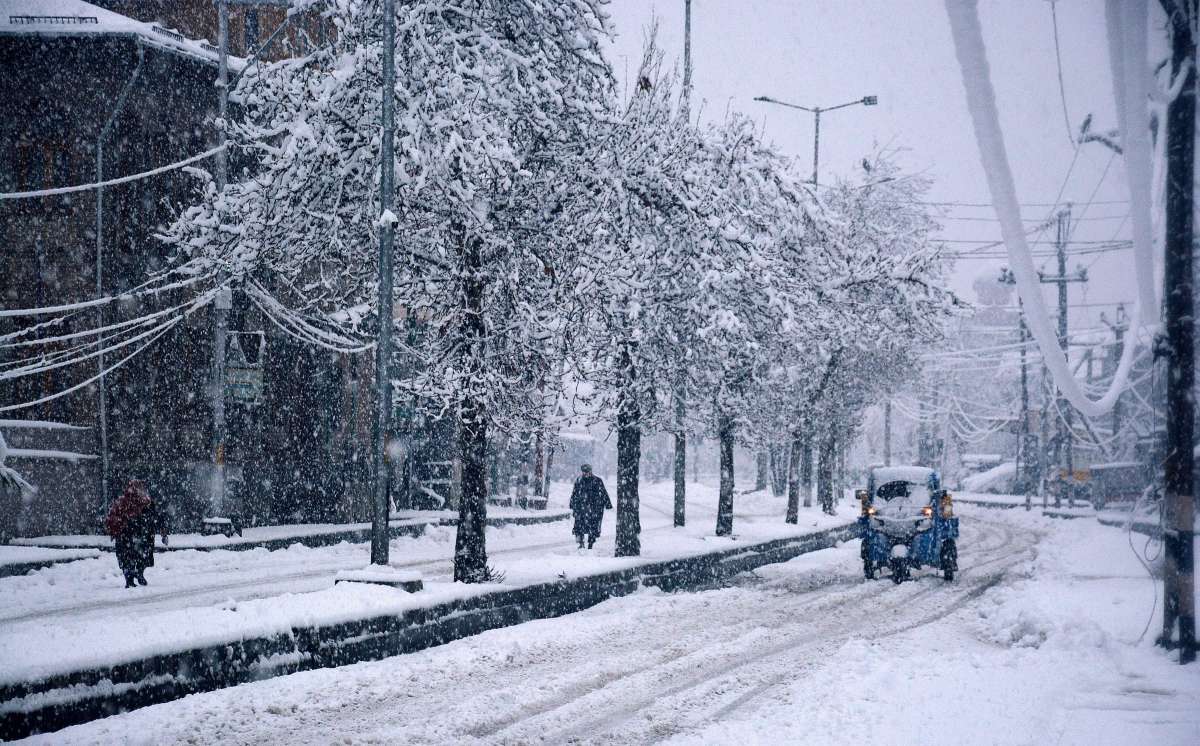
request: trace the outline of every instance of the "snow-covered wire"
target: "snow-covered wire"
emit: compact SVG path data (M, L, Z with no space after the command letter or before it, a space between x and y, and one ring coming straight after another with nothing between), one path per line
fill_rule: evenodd
M1133 523L1147 495L1155 492L1152 486L1142 491L1130 512L1125 528L1129 545L1134 554L1149 576L1153 591L1153 599L1152 606L1143 630L1136 641L1140 644L1151 627L1157 609L1158 595L1157 590L1158 584L1150 564L1153 560L1149 559L1148 553L1150 541L1155 537L1149 537L1145 546L1146 556L1137 550L1133 543L1132 534ZM1163 528L1162 523L1162 513L1160 509L1160 532Z
M0 336L0 349L47 345L97 335L101 335L130 327L143 325L154 319L159 318L191 304L193 300L188 301L139 317L99 327L47 337L39 337L29 340L8 342L4 341L11 335Z
M163 327L158 333L128 355L90 378L75 385L32 401L22 402L10 405L0 406L0 412L13 411L35 406L55 400L88 386L120 367L147 348L182 321L184 317L180 316L174 319Z
M1147 34L1148 8L1146 0L1106 0L1106 23L1116 109L1131 202L1130 209L1138 296L1143 320L1149 323L1157 320L1158 307L1154 276L1153 231L1151 211L1153 169L1152 148L1146 104L1150 97L1152 80L1148 64Z
M375 348L375 342L356 340L338 333L319 327L298 313L287 308L263 288L256 283L251 282L244 288L246 296L282 331L296 340L332 351L343 353L357 353Z
M1069 141L1075 146L1074 135L1068 110L1066 98L1063 70L1056 10L1056 0L1050 0L1050 4L1057 74L1061 106Z
M0 193L0 200L8 200L34 198L63 195L123 184L152 177L178 169L212 156L226 149L227 145L223 144L183 160L162 166L143 172L93 183L71 186L19 192Z
M1092 400L1083 392L1070 370L1047 311L1026 239L1012 173L1008 161L978 15L977 0L945 0L946 7L981 158L1020 295L1025 303L1028 325L1043 354L1045 363L1059 389L1080 412L1095 418L1110 411L1127 382L1132 365L1132 346L1125 349L1109 389L1099 400ZM1149 225L1149 178L1142 182L1139 158L1144 157L1147 167L1150 161L1148 148L1141 148L1136 141L1145 135L1132 135L1124 155L1130 175L1132 206L1136 224ZM1149 317L1156 313L1152 277L1144 277L1153 270L1142 261L1143 254L1149 255L1149 245L1138 246L1149 234L1144 235L1135 227L1135 268L1138 274L1139 299L1131 315L1134 329L1140 327L1144 312ZM1140 67L1144 67L1145 3L1135 0L1127 5L1140 7L1143 50ZM1128 80L1125 88L1134 90L1136 75L1121 76ZM1135 110L1131 99L1127 112ZM1126 121L1123 132L1130 129ZM1144 208L1144 215L1136 215Z
M0 318L39 316L78 311L119 302L146 295L156 295L183 287L192 285L211 276L210 275L192 277L187 279L148 289L133 290L118 294L69 304L31 308L15 309L0 309ZM0 337L0 341L5 341L13 336L11 334Z
M97 347L95 351L76 357L48 362L41 360L8 370L0 371L0 381L11 380L55 370L102 356L107 353L122 349L175 325L181 316L166 321L116 344L108 344L110 338L100 338L84 347Z

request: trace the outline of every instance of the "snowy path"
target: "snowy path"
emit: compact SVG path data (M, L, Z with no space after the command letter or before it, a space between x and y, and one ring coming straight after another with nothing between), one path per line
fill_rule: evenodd
M367 561L367 545L345 543L329 547L312 548L296 545L283 550L216 551L180 551L156 555L156 567L149 572L151 586L126 590L112 555L44 570L25 576L0 579L0 594L19 601L0 607L0 634L16 632L22 627L66 620L92 619L243 602L288 593L304 593L328 588L337 571L361 568ZM488 528L489 556L504 560L535 558L573 550L570 521L524 526ZM421 572L429 580L451 580L454 528L431 526L421 538L398 538L391 542L392 566ZM645 486L642 506L643 543L652 544L656 533L671 530L672 518L670 484ZM692 490L712 499L689 499L689 523L708 526L715 522L715 494L694 484ZM759 499L739 496L749 509L737 514L747 518L782 517L783 503L774 498ZM606 513L599 553L611 556L614 513ZM551 499L565 504L569 485L555 483Z
M289 593L303 593L328 587L337 571L358 569L367 563L367 544L344 543L315 549L297 544L283 550L213 551L184 550L156 555L156 566L147 573L152 584L145 588L125 589L113 555L108 554L23 576L0 579L0 594L19 601L0 607L0 635L18 625L88 617L118 616L243 601ZM450 576L455 528L431 525L422 537L400 537L391 542L391 555L395 566L427 573L431 579ZM494 555L506 556L570 546L570 521L524 526L488 528L489 547ZM566 485L555 483L552 497L563 503Z

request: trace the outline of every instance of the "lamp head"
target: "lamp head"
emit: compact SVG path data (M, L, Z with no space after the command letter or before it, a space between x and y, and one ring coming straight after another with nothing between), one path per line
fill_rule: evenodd
M868 96L864 96L862 100L862 104L866 106L874 106L878 104L877 96L872 95Z

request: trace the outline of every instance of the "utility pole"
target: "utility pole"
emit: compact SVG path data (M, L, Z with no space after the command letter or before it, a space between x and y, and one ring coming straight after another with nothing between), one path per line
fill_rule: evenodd
M1036 464L1040 464L1040 454L1036 463L1029 454L1037 449L1030 448L1029 420L1030 421L1029 381L1027 361L1027 345L1029 338L1023 307L1023 301L1018 294L1018 325L1020 364L1021 396L1021 420L1018 430L1018 440L1015 475L1016 482L1021 485L1025 496L1025 509L1029 512L1032 508L1032 486L1036 481ZM1015 286L1016 282L1015 276L1009 268L1003 267L999 279L1000 283Z
M674 385L674 416L675 420L673 478L674 483L673 526L682 528L686 523L686 472L687 450L686 416L686 369L681 365L678 379ZM690 117L690 101L692 86L691 27L691 0L685 0L683 93L681 107L685 119Z
M891 445L892 431L891 433L892 419L892 404L890 398L885 402L884 413L884 433L883 456L885 466L890 466L892 458Z
M97 355L98 375L97 387L98 401L98 430L101 461L100 482L100 504L107 505L109 498L109 486L111 465L108 438L108 427L105 348L101 345ZM120 92L113 109L102 126L96 142L96 183L102 183L104 179L104 144L124 107L129 94L141 75L144 66L145 50L139 42L137 49L138 61L131 75ZM104 189L102 185L96 189L95 269L96 299L103 298L104 259ZM98 328L106 327L106 315L103 304L97 308Z
M1102 312L1100 316L1101 322L1107 325L1113 331L1114 339L1111 353L1106 355L1102 372L1105 377L1114 376L1120 359L1124 352L1124 334L1129 328L1124 304L1117 304L1115 323L1110 323ZM1120 396L1119 395L1114 403L1112 414L1112 434L1115 439L1120 432L1122 416Z
M391 356L393 316L393 246L396 217L392 212L394 173L394 110L395 68L394 62L395 26L394 0L383 0L383 80L381 125L382 131L380 193L380 238L378 311L379 321L376 362L377 411L374 437L374 492L371 537L371 564L386 565L389 559L388 517L389 512L387 447L392 409Z
M1058 329L1059 343L1069 360L1068 317L1067 283L1087 281L1086 269L1081 268L1072 276L1067 276L1066 263L1066 250L1070 229L1071 210L1069 206L1058 213L1056 242L1057 264L1057 275L1049 276L1039 272L1039 278L1042 283L1058 285ZM1065 485L1069 507L1073 507L1074 482L1073 437L1073 408L1059 392L1055 402L1061 416L1058 420L1057 456L1056 461L1061 465L1065 461ZM1061 494L1055 493L1055 508L1061 508Z
M1026 326L1022 302L1019 298L1019 324L1021 387L1021 411L1020 440L1018 448L1019 459L1024 461L1025 476L1018 470L1017 475L1022 484L1025 498L1025 510L1030 511L1032 507L1032 493L1036 475L1040 469L1040 453L1034 453L1035 462L1031 459L1030 452L1038 450L1029 448L1031 439L1029 429L1030 420L1029 381L1027 359L1028 330ZM1022 466L1019 460L1018 467Z
M690 100L692 89L692 68L691 45L691 0L685 0L684 58L683 83L683 106L685 117L690 114Z
M818 107L813 109L814 119L814 144L813 171L812 180L814 187L818 185L819 142L820 128L820 117L822 109Z
M213 420L212 434L213 472L211 483L211 509L214 516L223 516L225 505L226 414L225 409L225 356L229 314L232 307L232 290L227 286L220 289L213 306L213 379L211 392ZM224 143L227 130L229 75L228 62L229 30L229 9L226 0L216 0L218 12L218 46L219 52L217 85L218 93L218 132ZM221 149L216 154L214 179L219 193L227 184L228 164L227 149Z
M1180 649L1180 664L1196 660L1194 579L1194 483L1193 470L1194 384L1193 205L1196 63L1196 41L1192 36L1189 6L1195 14L1194 4L1163 3L1171 22L1172 60L1171 68L1174 76L1185 75L1182 87L1167 108L1167 171L1164 262L1165 338L1159 341L1168 358L1167 395L1167 445L1165 462L1164 591L1163 629L1157 644Z

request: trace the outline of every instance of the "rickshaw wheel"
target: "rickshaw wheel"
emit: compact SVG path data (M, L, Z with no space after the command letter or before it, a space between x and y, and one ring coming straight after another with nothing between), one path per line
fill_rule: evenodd
M876 575L876 565L871 559L864 559L863 572L864 570L864 577L869 580L875 579Z
M955 542L951 540L947 540L943 544L941 551L941 567L945 581L953 581L957 568L957 551Z
M906 563L901 560L892 560L890 563L891 576L894 583L898 585L908 578L908 568Z

